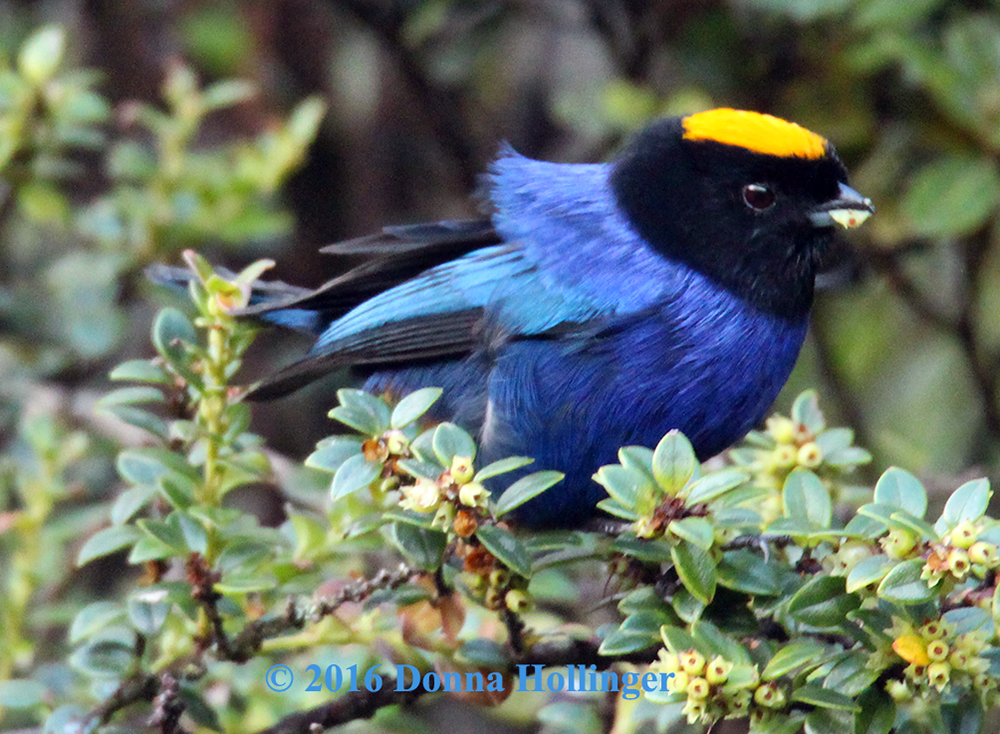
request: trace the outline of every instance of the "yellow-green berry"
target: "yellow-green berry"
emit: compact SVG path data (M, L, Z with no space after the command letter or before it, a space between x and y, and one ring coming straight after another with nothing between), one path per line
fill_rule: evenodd
M934 640L927 645L926 650L928 658L933 662L939 662L943 661L947 658L950 651L949 646L942 640Z
M797 456L797 450L793 445L783 444L777 447L772 453L772 460L775 467L782 468L790 468L796 464Z
M463 485L459 490L459 501L464 505L470 507L477 507L484 506L488 493L485 487L479 483L471 482Z
M879 541L883 549L888 556L893 559L901 559L911 552L917 544L917 536L913 533L907 530L899 528L894 528L889 531L887 536L883 538Z
M706 704L704 700L689 698L682 710L682 714L686 715L688 723L692 724L696 722L704 716L706 712Z
M692 677L685 689L689 697L697 699L704 699L708 697L711 687L708 681L703 677Z
M822 463L823 455L821 448L815 442L810 441L799 448L796 457L796 463L800 466L808 468L816 468Z
M978 538L979 532L975 526L967 520L963 520L949 533L950 545L960 548L968 549L975 543Z
M945 630L938 620L933 620L924 624L919 631L920 635L929 641L932 640L940 639L945 636Z
M953 548L948 555L947 561L952 574L959 578L964 578L969 572L971 568L971 564L969 556L967 552L960 548Z
M715 685L720 685L726 682L730 673L734 667L733 663L726 660L720 656L716 656L711 659L707 665L705 673L705 677L710 684Z
M982 541L978 541L968 548L968 553L970 560L974 563L988 566L992 566L996 563L998 554L996 545Z
M769 682L761 685L754 691L754 700L757 705L765 708L774 709L783 707L786 701L786 696L783 690L774 682Z
M700 676L705 672L706 659L697 649L692 649L687 651L680 653L679 657L682 670L691 676Z
M473 461L471 457L465 457L455 456L452 460L450 471L453 480L459 484L464 484L471 481L474 475Z

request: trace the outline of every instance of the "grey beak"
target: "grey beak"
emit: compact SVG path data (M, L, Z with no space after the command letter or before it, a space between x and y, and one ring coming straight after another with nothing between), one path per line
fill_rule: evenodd
M847 228L857 227L875 212L874 207L871 200L841 182L837 198L828 201L817 207L809 213L809 219L815 227L827 227L838 225Z

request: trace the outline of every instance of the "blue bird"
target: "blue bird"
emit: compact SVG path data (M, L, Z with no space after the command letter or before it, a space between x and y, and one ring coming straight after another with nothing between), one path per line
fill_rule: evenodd
M535 527L576 527L591 517L605 493L590 477L624 445L653 446L669 429L681 429L703 460L727 448L762 420L792 369L806 333L818 261L836 226L856 227L874 211L870 201L848 187L845 169L827 140L790 122L754 112L720 109L655 122L639 134L608 164L561 164L530 160L505 147L489 172L492 218L384 229L383 233L327 247L325 253L369 256L368 262L314 291L291 290L283 299L273 293L247 311L267 321L316 335L308 355L262 383L252 395L261 400L280 396L341 365L351 365L367 373L365 389L401 395L427 385L445 388L434 416L456 422L478 438L483 463L514 454L534 457L530 470L553 469L566 473L565 480L520 508L518 520Z

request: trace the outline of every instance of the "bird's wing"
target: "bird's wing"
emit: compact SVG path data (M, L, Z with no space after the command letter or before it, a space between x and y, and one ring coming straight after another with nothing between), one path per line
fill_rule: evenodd
M584 324L605 315L589 300L547 286L535 265L516 243L488 246L433 268L367 300L330 324L304 358L276 373L252 391L253 398L268 399L288 393L340 365L391 365L430 359L459 358L480 349L493 339L551 338L561 326Z
M500 239L489 219L474 219L384 228L380 233L326 246L320 252L343 256L362 256L368 258L365 262L317 288L257 303L242 311L240 315L257 317L269 322L319 335L333 322L367 300L415 277L425 271L481 248L499 243Z

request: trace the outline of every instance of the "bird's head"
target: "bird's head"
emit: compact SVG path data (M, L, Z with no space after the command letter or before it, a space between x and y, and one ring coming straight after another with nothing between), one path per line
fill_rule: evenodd
M635 136L612 165L611 183L619 205L634 228L656 252L699 271L758 308L784 317L801 318L811 305L818 258L836 228L858 226L874 212L871 202L848 186L846 170L828 140L795 124L766 114L728 109L720 109L657 121Z

